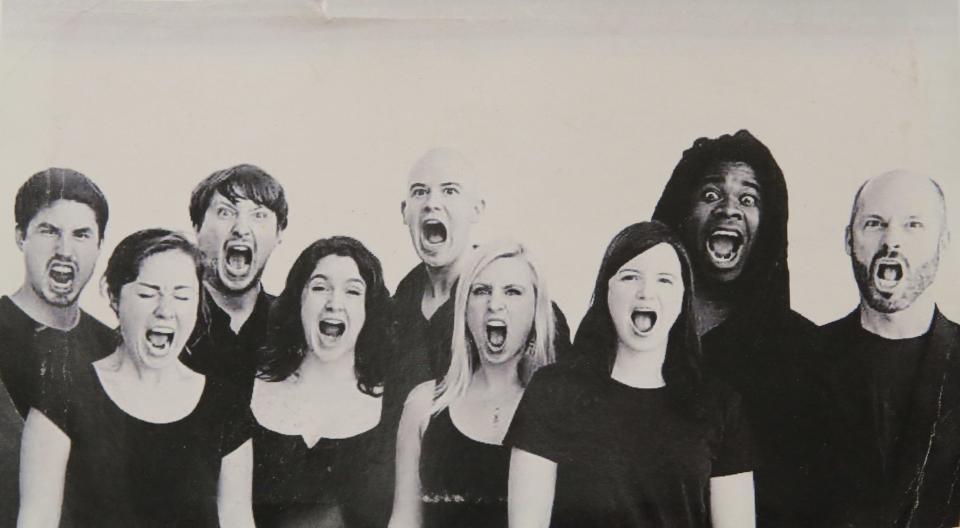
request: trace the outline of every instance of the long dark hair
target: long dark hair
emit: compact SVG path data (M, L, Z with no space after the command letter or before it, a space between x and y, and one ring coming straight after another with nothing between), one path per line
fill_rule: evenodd
M666 355L662 372L670 398L682 412L696 414L699 409L698 393L701 381L700 366L700 342L696 329L693 307L693 282L690 260L680 240L665 224L654 221L633 224L620 231L612 240L608 246L602 260L589 307L577 331L574 344L581 357L587 358L587 368L593 368L607 375L611 373L615 359L618 339L607 302L609 279L626 263L638 255L661 243L666 243L674 249L680 262L684 290L681 312L669 332Z
M709 172L726 163L744 163L752 169L761 187L762 201L758 237L742 273L731 290L736 296L735 301L742 324L754 327L786 313L790 309L789 288L789 273L787 265L787 232L788 210L787 190L783 173L769 149L747 130L741 130L732 135L725 135L715 138L699 138L684 153L675 168L655 208L652 218L665 224L679 233L683 233L690 212L693 193Z
M315 241L300 254L287 276L285 287L270 311L266 340L266 344L261 350L261 359L257 377L267 381L282 381L297 371L308 352L301 317L301 304L302 292L318 262L326 256L334 255L352 258L366 284L365 303L365 322L359 333L355 349L355 370L359 390L373 396L381 396L384 373L384 360L389 357L388 348L393 342L389 320L390 295L384 283L381 262L360 242L350 237L336 236Z

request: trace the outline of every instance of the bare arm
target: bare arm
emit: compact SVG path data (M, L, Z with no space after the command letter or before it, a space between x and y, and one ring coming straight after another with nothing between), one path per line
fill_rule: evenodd
M17 527L57 527L60 521L65 481L65 471L71 447L70 438L42 413L35 408L31 408L26 421L22 435L20 467L20 505Z
M254 527L254 521L251 502L252 488L252 475L253 461L252 440L248 440L232 452L223 457L218 484L218 510L220 525L224 527Z
M711 504L711 512L714 528L754 528L756 524L753 473L749 472L710 478Z
M397 434L395 489L392 513L388 528L419 528L422 524L421 485L419 471L421 444L422 436L428 421L434 393L434 382L428 381L413 389L405 402Z
M550 522L555 491L557 465L553 461L514 447L511 454L508 487L508 519L510 528L547 528Z

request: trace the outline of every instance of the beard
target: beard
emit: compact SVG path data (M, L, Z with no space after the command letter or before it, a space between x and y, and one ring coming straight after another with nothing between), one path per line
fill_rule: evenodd
M909 308L935 280L938 269L940 256L939 251L929 260L923 263L916 268L911 267L908 274L906 271L901 279L903 285L895 291L890 293L879 291L874 284L872 271L875 267L874 262L878 259L888 256L891 252L881 249L873 257L869 264L864 264L855 252L851 255L851 259L854 275L861 297L869 307L881 313L892 314Z

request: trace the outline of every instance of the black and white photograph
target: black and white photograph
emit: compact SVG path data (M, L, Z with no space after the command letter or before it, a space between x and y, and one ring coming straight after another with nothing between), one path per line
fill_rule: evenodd
M0 218L9 224L0 250L0 527L630 528L960 528L960 18L959 2L692 0L0 0Z

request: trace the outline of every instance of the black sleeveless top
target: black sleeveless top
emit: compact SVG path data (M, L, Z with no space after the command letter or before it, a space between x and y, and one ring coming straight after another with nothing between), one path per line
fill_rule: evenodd
M510 448L476 441L467 437L457 429L450 418L449 409L445 409L430 420L422 440L420 467L424 528L505 528L507 524L507 489L510 454Z
M351 437L339 439L321 438L311 447L307 446L302 436L278 433L256 423L253 430L254 460L253 483L253 505L257 527L332 526L351 528L381 527L386 525L392 488L392 476L386 451L386 428L382 419L380 424L369 430Z

